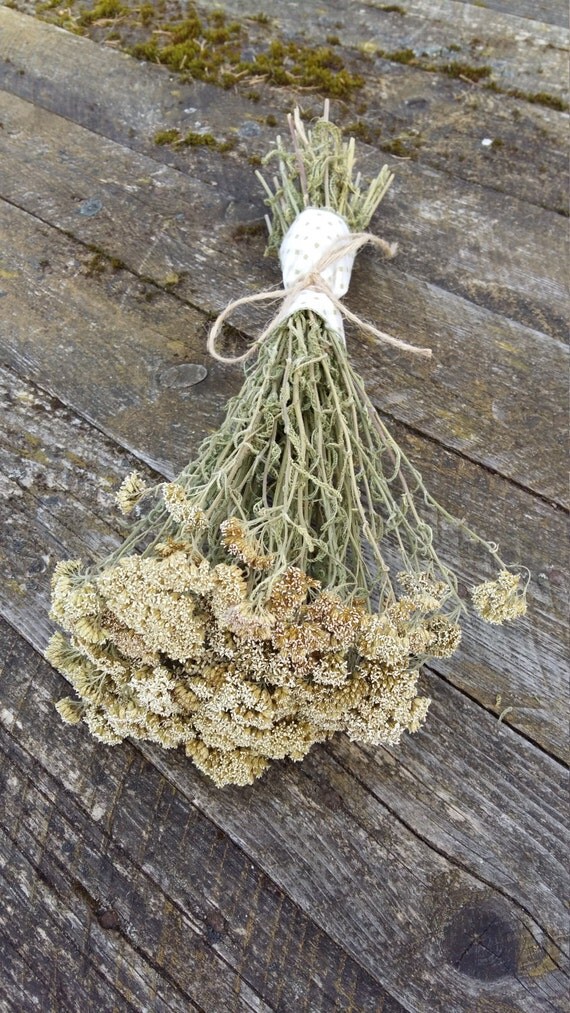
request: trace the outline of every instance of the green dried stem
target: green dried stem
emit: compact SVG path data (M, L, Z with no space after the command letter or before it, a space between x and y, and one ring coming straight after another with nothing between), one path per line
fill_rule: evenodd
M397 556L396 572L426 573L448 585L447 610L454 622L466 606L457 593L457 577L437 554L431 523L420 514L424 508L433 521L438 515L488 552L500 571L507 569L495 546L454 516L428 492L419 473L382 422L366 392L363 382L350 364L345 343L311 311L301 311L280 325L261 347L255 365L249 368L241 392L229 403L222 427L202 444L197 456L176 479L188 498L207 517L207 527L193 536L193 546L218 562L225 552L218 539L219 525L232 514L240 518L274 563L270 574L250 574L252 600L260 602L291 563L346 597L357 596L381 610L398 597L384 551L387 544ZM268 250L278 249L284 234L305 207L324 207L344 216L353 231L365 229L393 178L386 166L366 188L354 173L354 140L344 141L340 130L329 122L326 115L306 132L297 112L290 119L292 146L288 149L280 139L265 161L278 160L279 173L271 186L261 176L271 213ZM180 537L180 528L160 503L112 558L114 562L146 539L144 553L152 555L156 544L167 536ZM149 543L149 531L157 532Z
M383 167L377 177L364 187L359 173L354 176L355 158L355 138L343 141L342 132L328 120L328 103L325 103L325 115L309 130L305 130L298 111L289 117L291 148L287 147L279 136L276 142L276 148L264 157L264 164L277 161L278 173L272 177L272 186L259 171L256 174L266 194L266 202L272 213L267 219L269 238L267 252L277 252L284 235L297 216L308 207L330 209L345 219L351 231L360 231L365 229L393 180L393 174L387 165Z

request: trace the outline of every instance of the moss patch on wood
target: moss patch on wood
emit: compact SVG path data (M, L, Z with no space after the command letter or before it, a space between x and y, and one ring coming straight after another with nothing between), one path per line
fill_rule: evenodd
M175 128L171 128L159 131L155 134L153 139L154 143L161 146L165 146L177 142L181 139L181 135L179 129Z
M375 140L379 137L381 132L379 128L374 129L368 124L360 119L347 124L343 128L343 133L349 137L352 136L366 144L373 144Z
M215 136L208 132L203 133L192 131L182 135L178 128L172 128L159 131L155 134L153 139L155 144L163 146L184 147L205 147L223 153L233 150L237 144L237 140L233 138L223 140L218 140Z
M390 61L413 66L429 72L443 73L451 77L476 82L489 77L492 72L492 68L486 65L478 66L455 60L447 61L433 61L418 55L410 48L391 51L377 49L376 54L382 58Z
M167 2L137 4L130 0L97 0L95 4L82 1L64 7L52 0L36 4L36 14L43 19L69 30L89 35L98 41L116 44L136 58L163 65L180 74L183 80L197 80L227 88L238 86L261 80L279 86L313 89L324 95L347 99L364 84L363 78L346 67L341 55L333 49L341 41L335 35L327 45L309 46L301 39L268 39L266 28L271 19L263 13L245 16L244 22L229 20L223 10L199 11L191 3L185 10L185 16L172 19L172 14L180 11L180 6ZM115 29L119 22L121 27L120 36Z
M90 10L83 11L78 17L77 23L82 26L87 26L100 21L106 21L113 20L127 13L128 9L118 0L101 0Z
M488 90L514 98L520 99L531 103L543 105L558 111L566 111L570 108L568 102L557 96L544 92L528 92L520 89L503 87L492 79L492 68L487 65L474 65L461 60L439 61L434 61L422 55L417 55L413 49L408 48L391 51L377 48L376 55L381 58L393 62L415 67L428 72L444 74L452 78L473 83L480 83ZM452 44L448 47L451 52L457 52L461 48ZM472 44L478 43L479 39L473 39Z
M502 94L534 104L542 105L551 108L555 110L564 112L569 110L570 106L567 101L557 96L554 96L544 92L530 92L515 88L504 88L492 81L487 83L485 87L489 90L499 94Z

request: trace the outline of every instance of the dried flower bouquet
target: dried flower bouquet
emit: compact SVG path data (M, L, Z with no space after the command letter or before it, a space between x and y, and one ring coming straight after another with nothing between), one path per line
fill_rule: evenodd
M426 516L443 516L486 549L498 564L499 576L473 589L474 606L488 622L499 623L525 612L524 587L499 558L497 549L450 515L427 491L420 476L381 421L349 361L342 331L339 296L346 291L355 249L373 237L362 234L392 179L386 166L366 189L353 173L354 141L345 142L326 114L307 133L297 115L291 122L292 147L277 144L278 173L270 186L261 176L270 210L270 250L280 251L286 286L284 307L256 345L257 357L219 430L205 440L196 458L174 480L147 489L136 473L127 477L117 496L122 511L142 513L119 550L90 570L77 560L58 563L53 579L53 616L66 632L53 635L46 656L71 683L77 695L56 704L62 718L71 724L83 720L96 738L111 745L129 737L151 740L169 748L182 744L188 756L219 785L252 783L274 758L301 759L314 744L342 731L362 743L398 743L403 730L416 731L424 720L430 700L417 694L418 671L426 660L451 656L460 642L459 617L466 607L458 594L456 575L438 557ZM378 338L399 343L372 328Z

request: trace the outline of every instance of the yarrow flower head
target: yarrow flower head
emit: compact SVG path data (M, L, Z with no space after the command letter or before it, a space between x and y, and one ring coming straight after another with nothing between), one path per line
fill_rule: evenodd
M147 487L142 477L137 471L133 471L125 478L116 495L116 501L120 510L125 516L129 515L138 504L146 491Z
M63 699L57 708L66 723L85 722L94 737L107 744L118 744L127 736L159 742L166 748L183 745L189 757L217 783L250 783L275 758L301 759L312 745L341 730L362 741L395 743L405 729L418 729L429 702L417 703L418 660L403 629L372 615L363 603L344 601L296 568L289 567L269 588L264 601L254 600L248 592L247 576L260 572L253 567L196 560L196 554L179 549L168 555L125 556L91 577L86 574L72 592L61 580L69 570L79 579L77 567L60 567L54 582L54 611L69 636L56 632L45 654L75 687L79 700ZM226 527L220 541L231 556Z
M489 623L498 624L518 618L526 613L527 606L525 593L526 589L521 586L521 579L519 574L514 574L503 568L495 580L484 582L472 589L471 593L475 609L482 618Z

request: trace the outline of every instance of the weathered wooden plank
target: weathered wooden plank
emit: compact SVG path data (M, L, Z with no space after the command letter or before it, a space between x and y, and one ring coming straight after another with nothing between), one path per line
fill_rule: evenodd
M477 40L477 47L470 49L473 65L484 64L492 68L494 80L506 87L515 86L525 91L544 90L556 95L566 96L566 51L569 37L568 32L557 25L535 22L531 24L524 18L453 0L414 0L402 4L405 15L387 10L383 0L368 0L350 7L349 15L344 0L322 0L317 11L310 5L301 5L292 0L284 0L277 9L270 0L259 0L257 8L269 15L277 29L284 34L301 36L310 43L322 43L328 32L337 32L344 47L374 46L387 51L412 49L419 55L432 57L459 56L453 47ZM224 0L223 9L237 16L242 12L238 0Z
M421 784L441 784L443 770L451 766L442 781L447 785L452 783L460 820L462 813L474 836L460 839L451 847L449 839L455 840L457 828L451 819L445 840L449 851L459 861L469 860L476 871L482 822L486 826L491 848L499 852L493 867L502 887L512 889L512 878L521 877L519 899L528 906L529 899L523 891L536 890L535 909L544 912L544 879L553 882L552 868L544 875L527 873L528 863L536 860L537 871L544 868L544 851L551 846L555 867L560 853L553 842L532 829L533 819L544 825L543 834L548 834L552 811L559 812L545 788L544 801L550 816L525 815L533 781L553 785L557 768L521 740L507 739L508 746L497 760L495 751L501 748L504 731L486 714L479 720L477 707L445 684L432 681L430 688L436 697L439 708L434 734L433 764L439 776L427 778L423 769L425 742L418 737L411 740L419 749L411 752L420 785L416 816L421 827L425 812ZM59 540L67 540L70 555L85 551L82 542L89 516L85 508L97 487L97 467L106 481L121 462L119 451L114 461L109 445L94 442L86 426L74 426L74 449L69 465L78 456L83 465L77 469L62 467L58 476L53 461L70 441L66 437L68 413L52 406L52 419L41 411L46 401L37 392L32 403L24 404L23 423L10 429L8 444L2 447L2 466L38 499L20 510L12 506L11 539L18 547L20 570L12 569L11 577L17 588L25 585L26 602L19 603L17 593L5 598L6 615L40 647L48 636L46 581L37 571L58 548ZM516 704L516 694L522 693L522 688L513 689L507 680L507 692L503 701L483 700L500 711L514 699L516 708L507 718L519 723L523 709ZM510 783L510 795L517 803L511 828L512 842L503 824L505 783ZM458 670L471 664L477 672L480 645L472 643L457 665ZM565 692L563 676L558 691L561 726L560 745L565 748ZM470 788L485 776L491 777L493 797L487 804L484 792ZM477 773L480 763L480 751L496 760L486 771ZM527 851L525 860L509 864L516 851L513 840ZM501 676L489 666L489 678L494 680L495 694L502 685ZM461 754L467 740L473 749L458 767L455 758ZM528 858L528 839L536 839L535 859ZM546 712L557 707L555 698L541 701ZM560 926L561 912L552 914L552 930ZM77 499L60 509L69 495L83 496L83 504ZM27 451L21 433L28 432L32 449ZM475 500L482 495L475 482L470 485ZM504 661L512 666L507 638ZM15 393L29 389L16 379ZM41 446L44 462L38 462L35 447ZM440 819L447 810L434 800ZM109 492L104 493L111 519ZM565 660L561 656L558 667L562 674ZM44 476L48 476L48 489L42 489ZM528 679L536 678L536 672L529 668ZM555 885L553 898L563 893ZM436 832L435 845L443 843ZM131 466L125 461L123 473ZM392 793L389 784L387 802Z
M80 905L89 921L87 957L97 963L102 958L91 938L99 921L107 928L101 934L105 961L120 965L129 947L145 951L157 971L157 983L175 974L191 993L197 993L205 1011L259 1009L326 1011L332 1007L365 1012L383 1009L384 991L320 931L210 822L184 801L133 748L103 764L96 746L81 737L74 744L54 725L58 778L47 772L22 746L29 743L30 729L24 727L15 740L3 735L10 773L6 775L4 820L15 831L16 888L29 889L28 918L39 921L46 887L58 890L58 910ZM224 995L224 968L208 984L202 977L212 973L212 948L229 967L238 968L243 981L236 979L234 994ZM28 647L9 634L8 677L16 661L19 668L37 665ZM159 996L149 994L135 1001L135 1009L189 1009L188 999L163 1007ZM34 687L42 708L51 706L44 682ZM4 696L4 717L17 699L12 686ZM267 1003L253 994L246 981L252 980L258 993L268 995ZM72 984L74 953L64 979ZM43 760L50 755L45 745L39 752ZM22 934L25 942L30 934L25 925ZM387 1009L400 1010L394 1001Z
M179 992L177 1003L165 1003L160 995L139 979L135 969L141 962L135 951L109 956L108 949L92 943L91 925L81 924L83 935L82 945L73 940L76 919L68 897L62 895L48 880L47 861L39 871L17 848L4 830L0 828L0 857L3 873L2 937L6 940L7 967L2 959L3 990L16 1004L17 1009L65 1010L86 1009L133 1011L149 1007L150 1000L161 1013L172 1010L199 1009ZM119 988L114 987L116 978L130 978L129 983L121 982ZM21 995L15 989L18 971L21 977Z
M519 318L524 323L565 334L558 303L566 298L558 244L565 241L564 222L531 210L518 199L534 199L513 179L514 202L506 204L495 191L502 177L526 168L538 184L535 200L543 205L551 179L561 190L551 202L555 208L563 204L567 186L566 129L556 135L553 124L566 121L563 115L550 110L546 120L537 120L537 107L527 109L523 123L514 121L508 109L495 124L492 117L493 96L488 93L456 101L456 95L445 89L438 100L437 89L425 88L424 74L413 70L412 79L400 88L398 76L390 82L390 95L396 88L394 108L383 98L382 113L377 104L363 120L376 136L380 115L387 132L423 134L430 124L437 122L429 147L441 172L428 171L417 164L390 159L399 169L399 179L390 199L398 216L398 234L412 270L427 280L445 284L475 300ZM257 105L238 95L225 93L221 103L219 89L197 84L183 86L160 68L141 65L119 53L110 52L73 37L44 24L34 42L35 25L32 21L31 39L20 29L7 32L5 46L11 62L5 66L5 85L44 107L57 109L62 115L128 146L152 153L155 159L170 160L183 172L190 172L230 194L243 218L248 208L239 208L249 186L249 201L259 214L258 186L249 167L238 160L238 153L224 158L203 152L168 152L151 144L156 131L169 127L208 130L221 137L241 139L240 155L266 151L275 132L266 125ZM67 76L57 77L57 66L68 66L81 65L80 90L67 88ZM476 179L480 167L493 192L450 179L450 172ZM13 114L18 131L11 141L14 158L18 144L23 142L24 106L17 106ZM375 172L384 153L369 149L368 166ZM46 48L53 48L56 71L46 76ZM471 123L469 117L479 102L481 124ZM135 162L128 171L121 167L126 179L138 171ZM56 48L63 43L65 60L56 59ZM282 110L291 107L291 99L283 95ZM497 142L491 150L481 144L485 139ZM26 149L20 157L33 161L32 152ZM35 119L29 129L43 131Z
M367 757L343 740L335 740L334 755L383 802L431 845L477 875L485 875L496 886L547 922L551 936L563 936L566 920L563 902L565 881L563 814L565 777L561 767L503 727L471 701L437 677L429 675L429 693L435 698L433 726L429 720L426 732L406 742L391 759L382 751L369 751ZM3 601L4 613L39 647L45 642L45 615L31 575L27 582L27 596L34 601L35 626L26 622L18 605ZM32 538L41 540L42 534L28 518L27 526ZM23 524L17 535L24 559L30 554L22 536ZM481 839L487 840L485 864L491 871L482 870ZM44 557L51 546L40 541L39 552ZM72 554L82 548L76 542L69 547ZM394 771L384 767L382 760L394 764ZM425 815L430 811L432 823L428 828ZM380 767L379 781L374 780Z
M121 993L138 1009L194 1009L190 998L204 1011L294 1009L325 1012L333 1007L372 1012L381 1009L385 994L379 985L322 932L213 824L172 790L157 771L132 748L105 755L84 735L68 737L52 707L56 675L13 633L3 626L2 718L11 734L2 733L2 823L11 839L15 869L9 878L17 895L5 916L12 927L25 898L27 919L19 919L22 951L29 955L30 924L41 922L56 952L61 946L56 932L64 930L74 944L59 962L60 976L73 989L74 967L83 959L110 970L110 981L122 981ZM54 956L43 933L36 934L37 957L49 965ZM48 714L48 726L34 732L30 714L37 709ZM49 762L50 752L59 755L55 766ZM43 741L39 749L33 741L36 735ZM112 1008L94 1003L91 1008Z
M408 736L397 749L356 748L345 738L339 735L330 747L335 759L401 820L434 848L518 901L525 910L539 912L548 920L548 932L564 949L568 926L566 897L569 884L565 848L564 814L568 807L568 778L565 768L548 757L539 756L534 746L507 730L497 720L430 672L425 672L425 687L432 700L428 720L420 735ZM459 742L461 747L460 763L454 763Z
M564 97L564 50L568 43L568 19L561 25L564 12L553 10L554 24L540 17L540 10L536 7L533 23L513 10L506 12L456 0L415 0L405 5L391 5L369 0L347 14L346 3L341 0L326 0L317 8L299 5L293 0L281 3L278 8L268 0L264 0L257 5L268 19L272 38L299 39L312 46L323 46L332 33L344 56L352 49L371 55L376 48L400 52L410 48L419 56L443 61L455 58L464 46L469 51L471 65L486 65L493 73L493 79L504 87L514 86L529 91L539 83L542 90ZM158 13L158 19L144 31L136 18L118 22L124 38L151 39L154 26L173 20ZM243 20L245 12L236 0L224 0L219 7L233 19ZM251 33L256 27L252 18L245 13L245 23ZM34 13L29 0L23 0L22 10ZM197 9L203 14L209 11L206 3L197 3ZM105 37L96 24L94 31L97 38ZM78 11L89 6L81 4Z
M267 125L265 113L276 114L280 123L296 101L315 115L321 107L320 97L310 92L257 86L262 105L240 95L196 82L187 85L161 67L136 63L122 53L106 49L0 8L3 30L0 34L0 81L6 89L38 105L137 150L187 169L187 154L157 149L152 140L157 131L177 126L182 132L206 128L216 136L238 142L238 150L233 157L207 161L207 177L221 184L245 170L236 164L236 155L264 154L276 131ZM547 107L496 94L447 75L428 74L408 65L381 61L365 65L366 94L358 104L358 113L347 103L332 103L335 120L344 124L356 123L357 132L387 151L398 140L398 149L441 171L438 213L457 202L456 194L447 194L451 176L463 178L555 210L567 209L568 168L565 156L567 145L567 117ZM412 169L411 195L421 195L422 174L417 165L391 159L396 167ZM374 159L385 157L381 150L375 150ZM70 90L68 72L74 77L74 87ZM509 224L517 219L510 209ZM502 209L496 199L499 222Z
M566 493L559 466L559 437L568 422L564 411L566 351L561 343L401 272L395 266L380 265L365 254L354 278L351 305L365 316L409 340L433 347L434 359L429 363L376 348L356 339L352 344L356 364L368 378L371 395L398 418L546 496L564 501ZM236 241L234 203L223 193L75 127L65 126L66 135L77 134L74 144L61 138L62 121L56 120L57 131L45 140L53 152L53 164L44 146L33 167L16 166L11 150L3 180L4 191L32 212L126 263L133 273L162 282L177 274L176 296L209 312L221 310L229 298L275 283L275 266L262 261L263 239L258 236L251 245ZM92 396L83 379L86 370L101 396L112 375L113 419L134 363L142 385L147 367L127 350L133 328L120 320L107 302L96 310L97 282L77 275L86 264L76 261L75 268L63 259L63 238L4 203L0 211L9 243L3 305L7 324L6 349L14 365L25 361L29 373L88 415L92 408ZM251 335L259 321L259 314L248 311L235 319ZM186 339L193 355L204 355L203 331ZM168 399L153 380L151 392L156 408ZM81 214L90 200L100 201L95 216ZM79 319L88 320L89 338L76 331ZM142 415L135 409L127 414L138 431ZM139 169L152 173L141 178L134 174L133 161L140 161ZM250 206L250 197L235 195L242 208ZM208 223L207 232L195 213L198 206ZM170 340L181 341L180 322ZM39 133L47 114L37 115ZM122 184L129 172L134 183ZM64 161L54 150L66 150ZM231 375L218 369L212 376Z
M569 28L569 18L567 5L561 0L484 0L484 4L479 0L458 0L458 2L470 4L523 18L565 28Z
M178 906L186 904L176 866L171 872L166 839L189 820L193 829L197 808L222 827L304 910L380 981L410 1010L421 1008L428 990L431 1009L473 1008L484 993L489 1003L525 1011L556 1010L565 983L558 969L559 948L523 909L493 887L429 848L322 749L315 750L308 765L279 764L253 788L216 790L177 753L141 749L172 786L162 783L164 807L152 790L153 772L132 779L140 792L149 793L151 818L143 815L145 826L140 862L145 871L156 862L161 870L161 885L171 893ZM76 729L63 729L50 703L60 678L45 665L30 666L19 653L16 661L9 654L5 674L9 680L4 692L5 724L50 774L65 783L67 792L118 840L107 844L106 874L97 880L111 887L114 908L123 904L117 887L119 850L132 817L123 811L128 792L123 755L135 747L119 747L99 763L99 777L80 757L101 751ZM463 963L456 936L477 952ZM183 859L187 851L173 840L173 848ZM89 864L77 858L83 876ZM477 941L487 933L487 949ZM119 791L109 790L118 775ZM55 840L60 818L54 813ZM137 931L131 918L129 931Z
M554 754L568 758L568 740L564 715L568 697L566 631L568 600L568 559L567 518L564 513L532 498L494 474L473 466L469 461L432 447L388 418L388 422L401 445L421 469L427 486L454 515L464 517L474 529L497 541L507 562L526 561L532 573L528 616L520 623L500 628L489 628L470 613L463 621L463 638L459 656L438 664L438 671L497 716L507 707L513 707L503 718L549 751L548 736L535 736L536 719L550 726L555 713L559 716L560 736ZM437 527L437 538L445 558L457 570L464 591L473 586L482 573L479 551L449 526L443 523Z
M529 616L511 629L491 629L472 617L467 620L461 656L440 663L438 670L494 712L513 707L505 719L558 756L567 751L565 638L567 607L565 571L566 524L564 514L501 478L408 432L388 419L394 433L423 472L428 487L448 508L490 538L498 540L505 560L526 562L533 574ZM231 388L214 372L197 387L156 387L156 378L166 370L187 375L178 353L171 357L167 336L153 331L153 303L142 302L146 314L137 313L136 293L124 316L112 306L105 309L99 329L106 335L100 346L93 340L86 348L88 362L65 355L58 359L59 368L77 376L76 388L83 393L80 407L97 425L134 450L135 454L171 476L196 452L200 438L222 418L224 398L237 389L238 375ZM4 379L9 428L2 449L5 472L18 484L9 487L15 495L28 486L39 502L13 514L25 543L29 510L46 529L45 536L53 544L44 551L64 554L64 546L72 533L81 530L81 545L72 551L100 556L111 550L115 537L108 525L117 523L111 491L138 462L93 434L88 427L40 392L7 374ZM486 576L476 548L444 523L438 527L437 539L446 560L458 570L467 588ZM32 537L27 561L18 556L19 573L14 588L32 576L34 568L45 569ZM23 620L37 625L40 619L23 604ZM114 275L109 291L120 294L122 282ZM164 298L162 304L175 303L172 335L177 330L176 300ZM95 309L92 301L86 310L75 310L76 318ZM34 306L27 313L27 328L32 329ZM84 375L89 375L94 388L85 391ZM50 362L46 354L44 368L51 381ZM59 341L48 345L57 358ZM22 368L29 369L29 355L23 355ZM79 264L68 255L71 273ZM47 608L45 584L40 609ZM48 343L49 328L44 327L42 342ZM110 389L106 370L115 377ZM124 357L116 363L116 348Z
M70 883L63 841L74 835L87 908L101 889L117 883L121 913L133 911L127 886L135 882L139 896L167 898L162 938L199 928L206 895L222 911L210 874L224 848L221 876L230 913L227 924L206 922L207 959L228 961L224 979L250 984L246 1008L318 1008L402 1009L393 998L378 1004L379 980L410 1009L559 1010L564 1002L564 982L557 968L564 927L559 897L565 887L557 816L559 767L512 731L498 726L481 708L432 674L436 724L427 739L417 736L408 752L360 750L342 740L312 754L303 765L278 768L252 790L217 792L180 757L151 749L128 747L106 751L83 735L72 742L51 707L61 681L24 646L11 667L4 716L14 735L7 751L23 780L12 787L19 849L36 858L62 897ZM112 435L125 430L132 450L154 463L161 438L164 460L187 457L201 429L215 422L223 399L207 379L199 388L171 386L199 375L182 363L200 346L179 340L179 303L123 271L93 280L99 264L68 243L67 272L87 271L66 311L65 246L58 246L50 289L33 324L53 328L55 295L64 321L59 338L72 352L81 346L69 338L79 308L106 327L106 341L88 351L84 374L109 380L95 360L127 331L126 349L110 392L120 421L85 402L85 414ZM128 463L125 454L29 387L20 389L26 409L0 448L8 473L8 547L16 550L4 594L6 613L36 646L44 644L47 568L55 557L113 543L116 536L108 519L109 483ZM477 518L500 516L500 531L517 557L544 520L548 534L544 545L529 545L543 585L532 589L537 608L520 634L481 643L479 630L469 627L462 665L484 705L499 712L512 699L492 700L493 687L510 692L516 708L504 718L538 730L549 750L553 742L543 723L552 708L556 736L564 706L549 675L550 655L558 678L561 672L559 596L562 573L550 565L562 538L559 514L551 506L476 466L398 427L399 437L427 457L429 478L465 509L465 491L452 489L457 470ZM314 919L340 944L323 976L320 953L296 993L298 974L289 972L307 939L313 953ZM279 911L284 889L298 902L282 936L263 934L264 914ZM195 828L201 810L210 816L196 846L197 885L186 861L187 827ZM238 916L258 889L263 900L248 917L254 940L243 957ZM15 352L18 367L43 375L31 340L22 339ZM182 406L193 413L191 448L180 425L169 453L168 430ZM461 559L466 582L470 580L472 559L447 531L449 556ZM182 958L159 954L171 980L186 981ZM149 386L160 406L158 439L151 432L150 407L142 403ZM33 289L39 302L50 257L36 257ZM224 166L209 160L223 195L244 192L226 182ZM151 947L147 925L129 926L130 938ZM248 872L250 855L272 879L268 885ZM216 823L241 846L211 838ZM127 378L129 363L145 360L135 381ZM55 843L48 854L41 850L47 826ZM180 898L180 884L191 879L195 891ZM30 795L21 804L21 786L31 777ZM21 994L15 957L13 997ZM274 889L278 898L268 910L264 897ZM226 217L245 217L245 202ZM256 945L266 960L258 974ZM268 995L268 1006L256 1007L257 997ZM84 772L70 787L70 770ZM203 328L203 315L193 314L193 324ZM242 262L258 250L255 238ZM137 299L157 296L139 310ZM141 860L133 840L145 842ZM132 767L116 756L136 756ZM353 955L343 966L343 948Z

